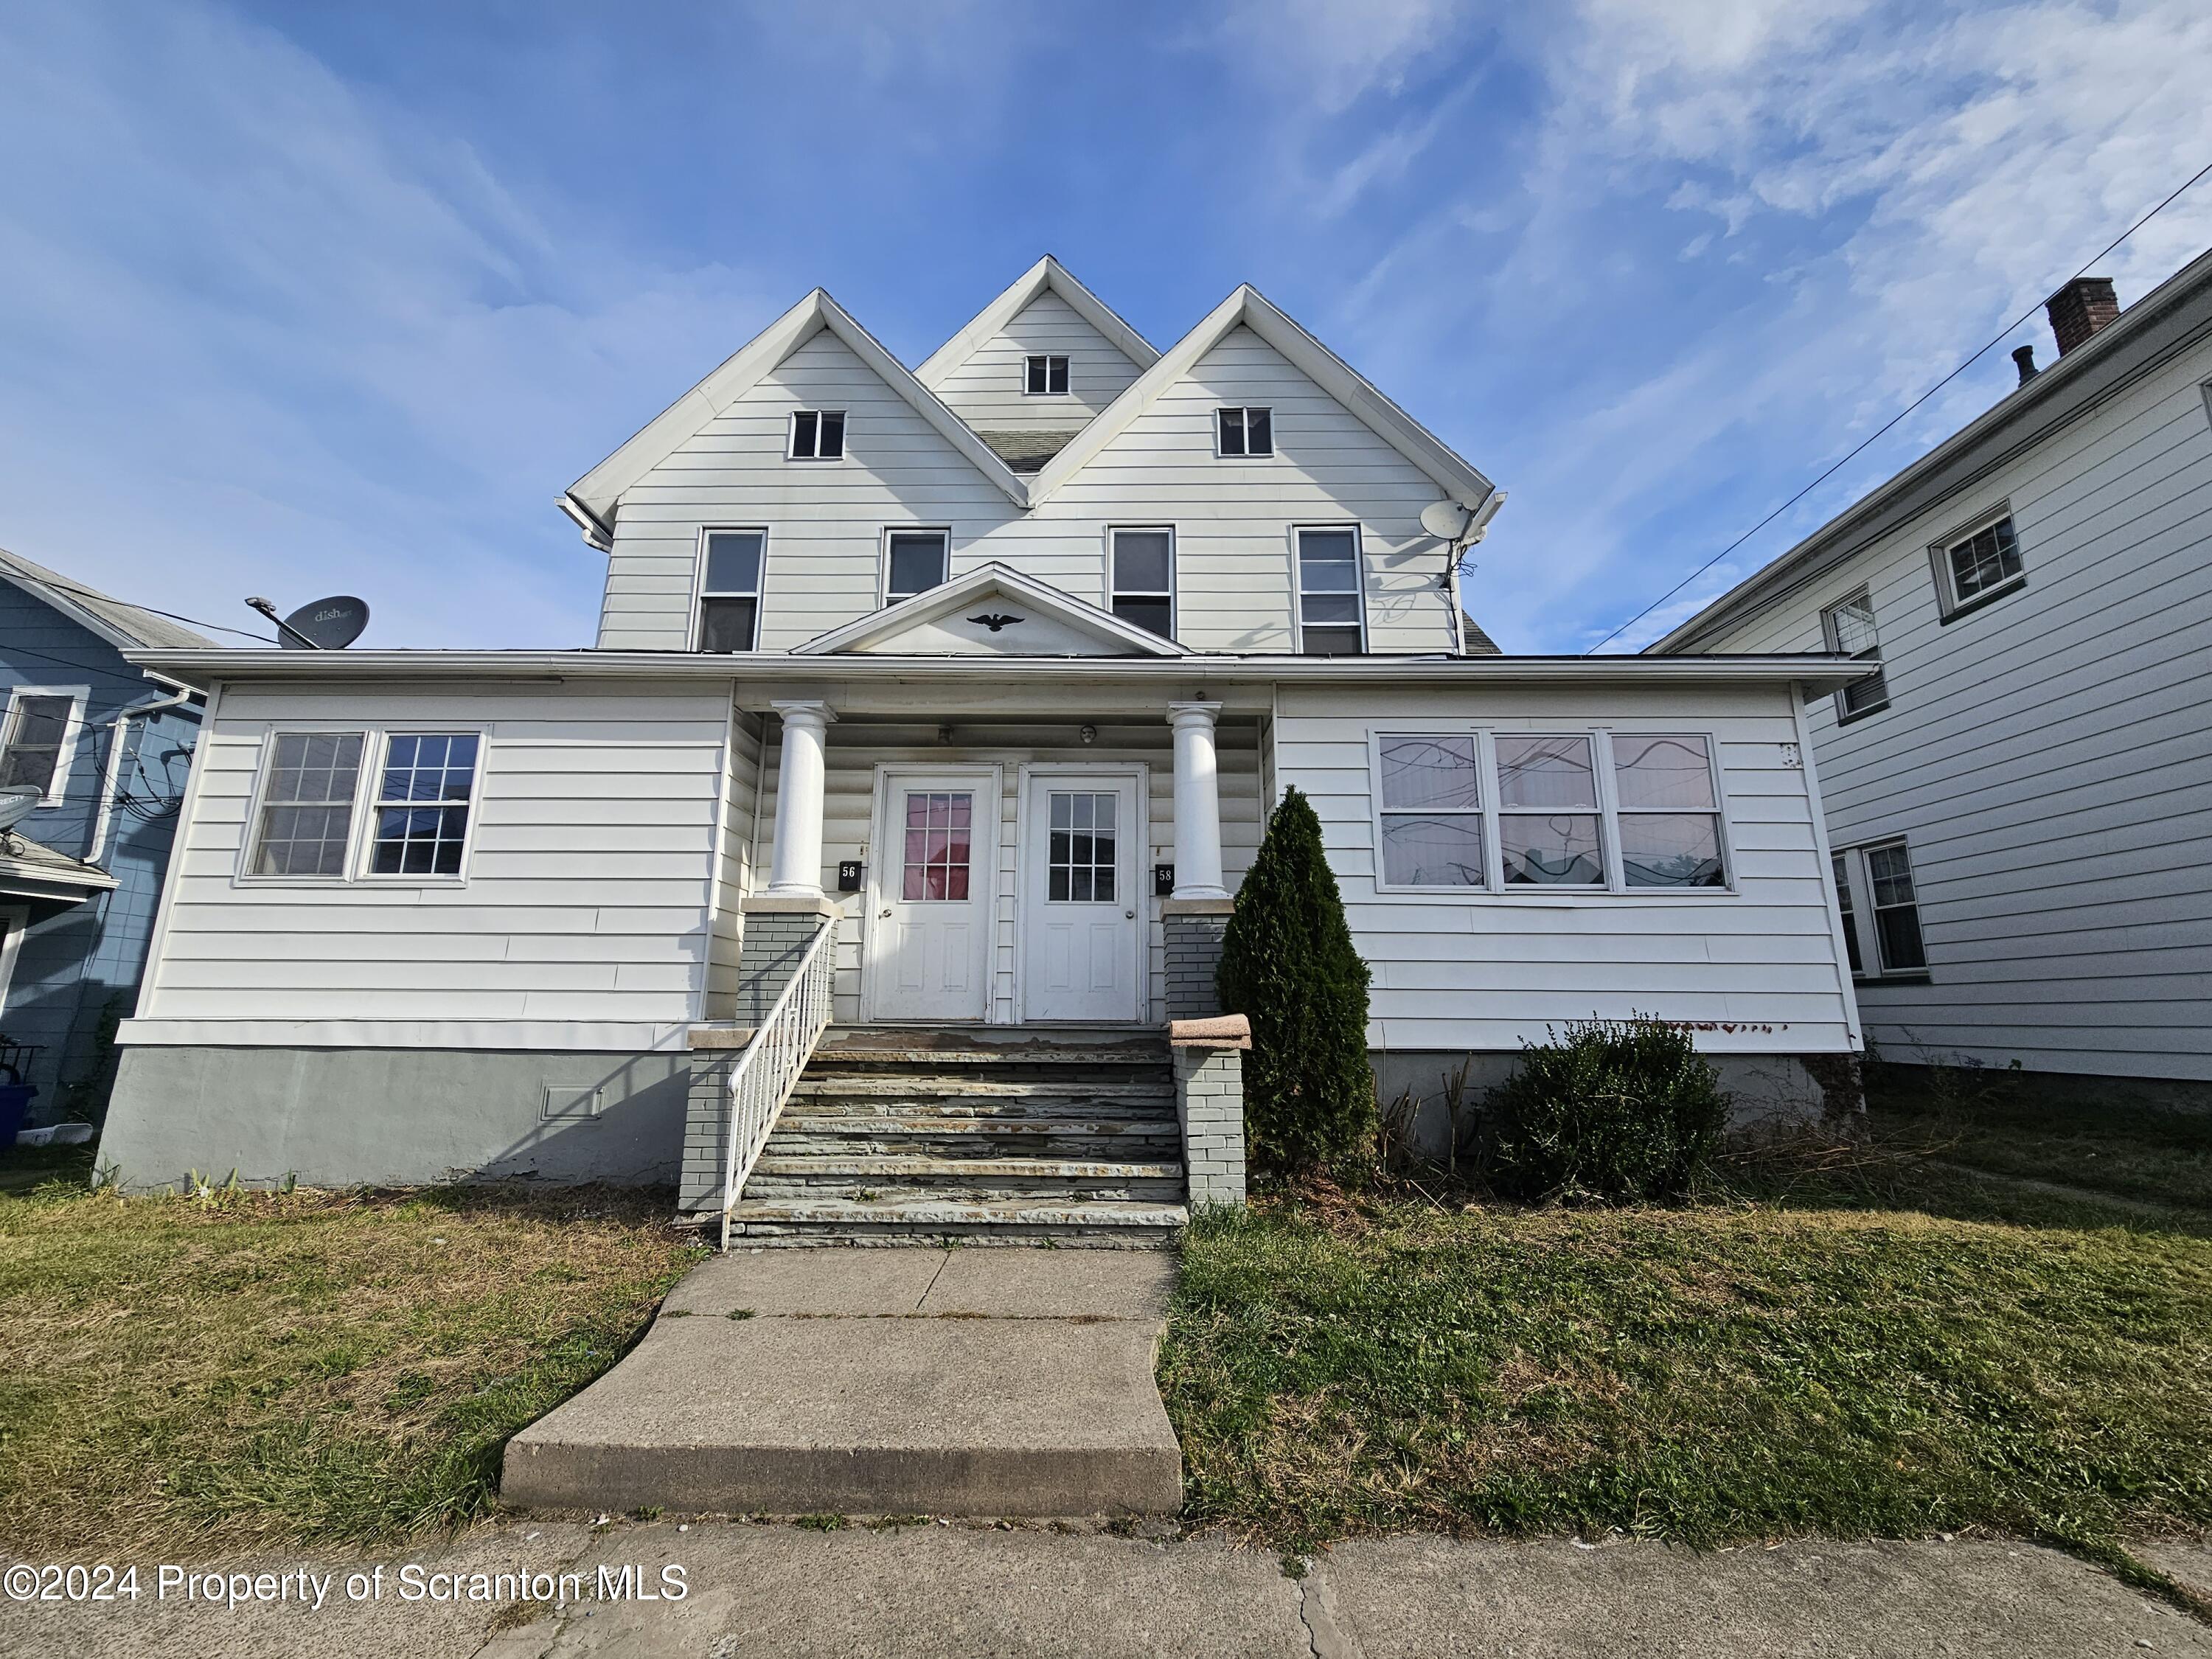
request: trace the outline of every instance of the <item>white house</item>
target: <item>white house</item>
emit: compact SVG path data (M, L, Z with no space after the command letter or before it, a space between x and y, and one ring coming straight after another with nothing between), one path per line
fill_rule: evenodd
M2076 281L2048 302L2058 360L2038 374L2023 347L2021 383L1986 413L1657 642L1657 653L1849 650L1881 671L1815 702L1808 712L1869 1044L1887 1060L2019 1065L2070 1094L2212 1099L2212 253L2204 254L2123 312L2106 280Z
M800 1118L821 1107L833 1052L881 1098L897 1065L1000 1064L1013 1048L1075 1069L1000 1076L1006 1099L1103 1097L1139 1103L1081 1132L1148 1137L1169 1018L1209 1013L1218 936L1273 801L1294 784L1315 800L1373 984L1371 1032L1386 1090L1427 1093L1470 1052L1497 1064L1563 1020L1644 1012L1685 1022L1746 1089L1817 1101L1813 1070L1844 1087L1858 1041L1799 692L1848 674L1830 654L1560 659L1501 656L1461 612L1455 567L1499 499L1493 484L1248 286L1163 354L1046 258L911 373L823 292L811 293L562 495L561 505L610 562L598 646L580 651L149 652L145 662L209 691L208 728L102 1153L127 1182L167 1181L186 1167L259 1179L428 1181L460 1171L684 1180L688 1207L720 1207L736 1066L743 1164L797 1084ZM780 1139L759 1176L849 1205L897 1191L915 1140L878 1126L854 1164ZM1064 1213L1178 1218L1184 1182L1232 1175L1185 1146L1055 1193ZM957 1190L1004 1221L1079 1160L1033 1115Z

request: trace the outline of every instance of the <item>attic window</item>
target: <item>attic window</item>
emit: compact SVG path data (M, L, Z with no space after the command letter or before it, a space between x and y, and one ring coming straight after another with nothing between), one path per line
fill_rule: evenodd
M1218 454L1224 458L1254 458L1272 456L1274 453L1272 437L1272 410L1264 407L1222 408L1218 410Z
M799 410L792 413L787 455L792 460L833 460L842 459L844 453L845 412L841 410Z
M1029 355L1025 358L1024 393L1030 396L1065 395L1069 392L1069 358L1064 355Z

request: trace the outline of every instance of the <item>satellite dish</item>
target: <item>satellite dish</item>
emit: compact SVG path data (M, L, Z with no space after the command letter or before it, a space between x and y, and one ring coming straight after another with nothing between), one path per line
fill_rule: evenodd
M365 629L370 614L366 602L354 596L338 595L308 603L284 619L279 632L279 644L287 648L340 650L355 641Z
M1440 539L1455 543L1463 537L1475 517L1474 511L1453 500L1446 499L1430 503L1420 514L1420 522L1425 531Z
M0 834L10 830L43 801L46 793L36 786L18 785L0 787Z

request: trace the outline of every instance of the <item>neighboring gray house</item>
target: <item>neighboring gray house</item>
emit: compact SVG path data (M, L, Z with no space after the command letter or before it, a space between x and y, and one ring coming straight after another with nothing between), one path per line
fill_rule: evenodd
M50 1121L70 1109L93 1114L104 1103L112 1053L105 1036L134 1004L199 726L199 698L125 661L124 652L151 648L212 649L196 632L0 550L0 684L7 701L0 722L0 784L40 787L45 798L0 845L0 1033L36 1050L27 1080L40 1087L32 1119Z
M2206 253L2123 311L2105 279L2076 280L2047 304L2060 356L2039 374L2023 348L2021 383L1984 415L1656 643L1654 653L1844 650L1881 671L1813 704L1808 714L1869 1046L1890 1060L1954 1060L2130 1085L2126 1093L2212 1101L2212 253Z
M1163 1022L1210 1010L1212 953L1272 805L1291 784L1312 798L1373 984L1370 1036L1389 1089L1429 1093L1470 1052L1497 1067L1564 1020L1640 1012L1682 1021L1744 1086L1804 1106L1850 1071L1858 1036L1802 748L1799 690L1849 678L1833 657L1537 659L1503 656L1468 624L1455 587L1459 554L1500 498L1492 483L1250 288L1240 289L1163 353L1046 259L912 372L817 289L562 495L608 569L597 647L576 651L149 651L141 659L210 691L210 726L101 1156L130 1182L171 1181L186 1167L324 1183L493 1173L682 1180L687 1209L720 1212L735 1158L735 1225L1158 1229L1181 1222L1186 1182L1216 1194L1242 1180L1227 1152L1176 1148ZM793 1086L805 1109L751 1170Z

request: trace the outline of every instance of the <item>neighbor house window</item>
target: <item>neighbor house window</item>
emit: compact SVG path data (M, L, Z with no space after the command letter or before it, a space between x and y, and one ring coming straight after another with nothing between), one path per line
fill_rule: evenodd
M388 739L380 771L368 872L374 875L458 876L461 872L479 749L479 735L472 733L393 733Z
M1112 611L1116 617L1166 639L1173 636L1173 532L1162 529L1118 529L1111 532Z
M270 757L247 873L262 877L308 877L337 878L344 877L365 737L362 733L279 732L272 735Z
M841 459L844 452L845 413L841 410L797 410L791 416L787 457L794 460L832 460Z
M1701 736L1614 735L1611 742L1623 878L1630 888L1696 888L1725 886L1720 817L1709 739Z
M1427 735L1386 735L1377 738L1382 879L1389 887L1488 886L1478 743L1473 733Z
M766 532L755 531L712 531L706 533L702 582L698 649L704 652L748 652L757 648L761 583Z
M1298 579L1299 647L1308 655L1358 654L1364 649L1358 534L1355 528L1299 529L1296 533Z
M58 799L67 785L67 753L77 703L75 694L37 692L20 690L15 692L7 711L4 738L0 738L0 786L27 786L37 788L49 803Z
M1501 736L1495 739L1500 804L1500 839L1505 882L1509 885L1603 886L1606 881L1592 740L1587 736Z
M950 533L943 530L895 531L887 533L886 601L899 601L937 586L945 580Z
M1906 842L1897 841L1874 846L1841 850L1834 855L1835 878L1851 971L1860 977L1924 974L1928 964L1918 914L1917 887Z
M1069 391L1069 358L1063 355L1030 355L1025 357L1024 391L1025 395L1064 395Z
M1887 707L1888 700L1885 677L1878 667L1881 660L1875 615L1868 591L1863 588L1822 611L1823 634L1828 650L1846 653L1856 660L1877 665L1876 672L1846 685L1835 695L1838 720L1848 720Z
M1274 453L1272 434L1272 410L1265 407L1219 408L1217 412L1218 453L1223 458L1250 458L1272 456Z
M1937 586L1945 617L2024 585L2025 574L2014 525L2008 514L1933 549Z

